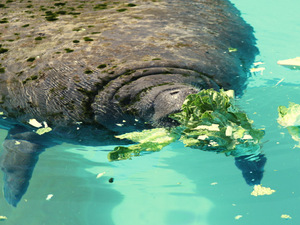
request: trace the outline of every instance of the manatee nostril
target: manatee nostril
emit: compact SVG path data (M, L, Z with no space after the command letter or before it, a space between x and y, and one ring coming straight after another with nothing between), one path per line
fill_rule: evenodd
M179 93L179 91L174 91L170 93L170 95L174 95Z

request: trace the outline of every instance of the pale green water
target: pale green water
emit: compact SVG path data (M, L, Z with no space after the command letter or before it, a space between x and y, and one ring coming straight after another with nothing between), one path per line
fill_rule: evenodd
M95 148L65 144L48 150L41 155L28 190L17 208L10 207L0 195L0 215L6 216L7 220L0 222L9 225L133 225L229 225L233 224L254 225L272 224L273 225L289 224L300 225L299 205L300 201L300 148L293 148L296 143L290 136L286 129L279 126L277 122L277 106L288 105L289 100L300 103L300 71L292 71L276 65L277 60L300 56L300 31L299 1L257 1L233 0L243 13L243 17L254 26L261 54L256 60L266 63L260 66L266 69L252 78L243 98L239 100L240 107L245 110L257 128L266 128L263 150L268 159L262 184L277 191L269 196L251 196L252 188L245 183L240 171L235 167L233 158L183 147L180 143L173 144L162 151L125 161L110 163L106 159L107 152L98 150L111 150L115 146L108 146ZM281 214L288 214L292 219L286 220L281 218ZM1 140L5 139L5 131L1 131ZM97 174L107 172L97 180ZM46 200L48 194L54 194L50 200ZM113 176L114 183L107 182ZM236 220L237 215L243 216ZM284 78L280 84L275 85Z

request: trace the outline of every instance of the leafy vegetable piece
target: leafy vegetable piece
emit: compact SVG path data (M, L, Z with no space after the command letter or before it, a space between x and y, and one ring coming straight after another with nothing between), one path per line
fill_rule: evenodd
M294 126L300 126L300 105L295 103L290 102L288 108L284 106L279 106L278 108L279 116L278 120L277 120L279 124L285 127Z
M171 118L176 120L185 128L182 132L180 140L188 147L196 148L207 151L221 152L227 155L238 156L245 155L258 154L260 149L259 143L264 134L264 131L252 128L252 121L248 119L247 115L235 106L232 93L221 90L218 92L211 89L208 90L204 90L196 94L189 95L183 104L181 112L171 115Z
M294 140L298 142L299 142L299 144L294 146L300 148L300 105L295 103L290 102L288 108L284 106L279 106L278 108L279 116L277 120L280 125L286 127L287 127L288 131L291 135Z
M143 151L158 151L170 143L179 139L188 147L195 148L207 151L213 151L219 153L224 153L228 156L231 155L237 157L247 155L258 155L260 152L260 141L264 135L264 131L252 128L252 121L248 119L247 115L236 107L233 100L234 96L233 91L225 91L221 90L218 92L212 89L207 90L203 90L196 94L192 94L187 97L182 106L182 111L171 115L169 117L176 120L181 124L178 127L169 129L163 128L159 128L124 134L116 137L121 139L125 138L140 143L126 147L118 146L108 156L110 161L117 160L128 159L134 156L138 156Z
M117 136L116 137L120 139L126 139L130 140L134 142L138 142L140 144L132 145L127 147L121 146L116 147L113 151L108 154L108 159L111 161L122 160L127 159L131 159L132 156L139 156L142 151L160 151L164 147L168 145L178 139L179 135L175 132L171 132L164 128L154 128L156 129L144 130L141 132L132 132Z
M44 127L46 128L39 128L36 132L37 134L42 135L51 131L52 131L52 128L48 127Z
M30 119L28 123L33 126L38 128L43 126L42 125L41 123L40 123L35 119Z
M7 217L5 216L0 215L0 221L8 220L7 219Z
M228 48L228 51L231 52L236 52L237 50L237 48L230 48L232 47Z
M289 215L287 214L283 214L282 213L281 218L286 219L291 219L293 218Z
M289 126L291 127L287 127L288 131L291 135L294 140L298 142L298 145L293 146L296 148L300 148L300 126Z
M266 187L261 186L263 185L256 185L255 184L254 189L251 194L251 195L255 196L270 195L274 193L275 192L277 191L270 189L272 188Z

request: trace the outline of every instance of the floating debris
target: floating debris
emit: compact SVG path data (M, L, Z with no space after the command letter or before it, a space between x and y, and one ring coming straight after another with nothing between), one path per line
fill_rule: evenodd
M22 142L16 141L15 140L15 145L20 145L21 143Z
M294 70L299 70L300 68L300 57L297 57L292 59L282 60L278 61L277 64L288 68Z
M39 122L35 119L30 119L28 123L33 126L37 128L41 128L37 130L36 133L40 135L45 134L43 133L47 133L53 130L51 129L53 128L48 127L47 123L44 120L43 124Z
M237 50L237 48L228 48L228 51L231 52L236 52Z
M289 215L287 214L283 214L282 213L281 218L286 219L291 219L293 218Z
M241 215L238 215L234 217L236 218L234 219L238 220L244 216Z
M251 194L251 195L255 196L270 195L274 193L275 191L268 187L264 187L261 185L256 185L255 184L254 189Z
M52 131L52 128L48 127L44 127L46 128L41 128L36 131L37 134L42 135L51 131Z
M279 85L284 79L283 77L282 79L275 84L275 86Z
M278 109L278 117L277 121L281 126L285 127L300 126L300 104L292 103L294 102L289 102L289 106L288 107L284 106L279 106Z
M51 194L48 194L46 198L47 202L48 201L55 195Z
M28 123L33 126L39 128L43 126L41 123L40 123L35 119L30 119Z
M213 185L212 186L219 184L216 182L214 182L209 185Z
M0 221L8 220L7 219L7 217L5 216L0 216Z
M254 66L256 66L264 64L263 62L257 62L253 63Z
M300 148L300 104L298 104L290 102L289 105L289 107L281 106L278 107L279 116L277 120L277 121L281 126L286 127L293 140L296 140L294 141L299 142L293 147L296 148Z
M114 182L114 178L110 178L109 181L109 183L113 183Z
M259 67L261 68L252 68L251 67L250 72L255 73L256 72L260 72L261 74L262 75L263 75L263 71L266 69L263 67Z
M99 178L103 176L106 172L102 172L102 173L97 174L96 178L98 179Z

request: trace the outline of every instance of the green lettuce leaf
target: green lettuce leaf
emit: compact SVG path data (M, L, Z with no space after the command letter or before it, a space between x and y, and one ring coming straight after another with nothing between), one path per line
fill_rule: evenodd
M132 132L117 136L116 137L120 139L126 139L130 140L134 142L139 142L135 145L131 145L127 147L123 146L118 146L112 151L108 154L108 159L111 161L122 160L127 159L131 159L132 156L139 156L141 152L146 151L160 151L164 147L175 141L179 138L179 134L176 132L171 132L164 128L154 128L156 129L144 130L141 132Z
M183 104L182 111L171 116L171 118L175 119L185 128L182 133L180 140L187 146L192 148L196 148L207 151L221 152L227 155L238 156L248 154L258 154L260 149L260 141L264 135L264 131L262 130L252 128L252 122L245 113L239 110L234 103L232 95L228 95L228 92L221 90L218 92L211 89L207 90L204 90L196 94L189 95Z
M299 143L294 146L296 148L300 148L300 126L289 126L291 127L287 127L288 131L290 134L292 138L293 139Z
M294 140L298 142L298 143L299 144L294 146L300 148L300 105L295 103L290 102L289 105L289 107L281 106L278 107L279 116L277 120L278 122L281 126L287 127L288 131Z
M279 116L278 120L277 120L280 125L285 127L294 126L300 126L300 105L295 103L290 102L288 108L284 106L279 106L278 108Z

